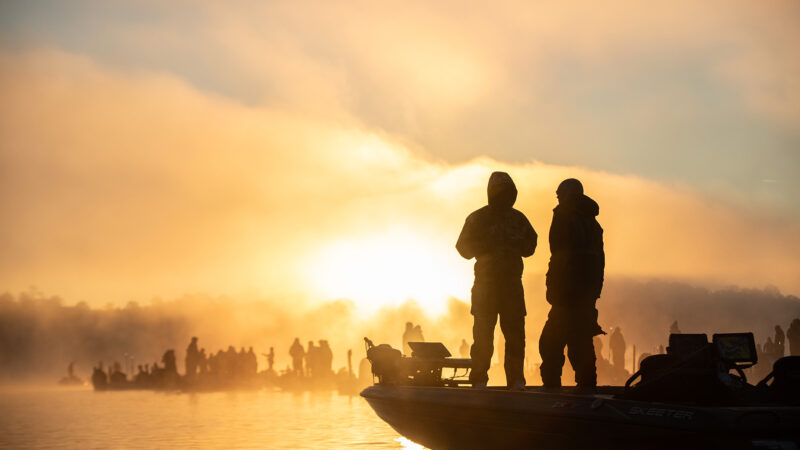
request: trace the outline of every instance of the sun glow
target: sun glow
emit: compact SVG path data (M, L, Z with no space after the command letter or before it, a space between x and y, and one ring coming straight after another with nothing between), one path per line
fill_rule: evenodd
M453 297L468 301L468 295L471 284L471 265L459 257L454 248L438 241L429 240L407 232L389 232L379 235L341 240L323 249L310 275L317 291L327 298L346 298L352 300L361 308L373 310L385 305L413 299L429 312L434 314L444 312L448 298Z

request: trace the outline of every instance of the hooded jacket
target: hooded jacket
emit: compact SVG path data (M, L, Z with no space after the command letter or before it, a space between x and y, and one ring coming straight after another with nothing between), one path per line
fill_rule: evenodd
M599 213L599 205L586 195L582 195L574 201L563 202L555 208L549 235L551 255L548 271L546 275L547 299L550 304L572 305L577 306L585 303L594 305L594 301L599 297L603 286L605 257L603 246L603 229L595 218Z
M510 176L503 172L494 172L490 177L487 188L488 204L470 214L467 218L455 247L461 256L467 259L475 258L476 262L474 267L475 281L473 288L473 314L475 309L475 303L485 301L480 298L491 294L483 292L500 282L512 281L519 285L523 269L522 258L530 256L534 253L537 243L537 234L524 214L513 208L517 195L517 190ZM522 299L521 284L516 295ZM524 301L522 307L524 312Z

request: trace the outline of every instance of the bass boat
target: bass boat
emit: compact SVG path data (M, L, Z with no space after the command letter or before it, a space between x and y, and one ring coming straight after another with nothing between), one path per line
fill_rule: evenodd
M478 448L585 449L612 448L726 448L800 449L800 356L785 357L775 362L772 373L756 385L748 383L743 370L757 362L753 333L715 334L710 344L705 334L672 334L666 354L647 357L625 386L601 386L589 391L573 387L550 389L532 386L517 391L499 387L475 389L463 378L470 366L470 360L453 358L441 343L412 343L412 357L405 357L387 345L374 346L368 341L368 355L377 383L360 392L380 418L406 438L432 449ZM441 376L446 369L453 369L454 377Z

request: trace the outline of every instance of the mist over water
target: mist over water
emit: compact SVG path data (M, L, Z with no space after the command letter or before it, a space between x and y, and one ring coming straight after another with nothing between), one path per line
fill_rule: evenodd
M333 371L346 367L346 351L352 348L354 372L365 355L363 337L400 348L405 321L421 324L426 341L441 341L455 355L463 338L470 343L472 322L468 303L452 298L445 313L435 315L425 311L425 305L410 301L366 314L347 300L317 303L303 303L289 299L225 297L194 295L171 300L157 300L146 304L130 303L123 307L92 308L84 303L70 304L70 300L32 291L14 295L0 295L0 380L3 384L54 383L65 374L68 363L74 362L76 375L87 381L93 366L100 362L138 365L159 361L165 349L174 349L181 371L186 348L192 336L199 337L199 347L210 353L233 345L236 349L254 347L260 372L267 367L263 353L275 348L275 370L279 372L290 366L289 347L296 336L304 344L310 340L329 340L333 353ZM598 306L601 326L609 332L614 327L621 327L629 346L636 345L638 353L653 352L657 346L667 343L669 325L677 319L683 332L702 333L753 331L759 344L772 335L775 324L786 328L793 317L800 317L800 298L784 295L774 288L759 289L727 288L714 290L676 281L642 281L620 278L608 279ZM540 285L529 281L526 285L527 318L526 323L526 355L531 365L540 362L537 343L549 309ZM502 385L502 377L492 381Z

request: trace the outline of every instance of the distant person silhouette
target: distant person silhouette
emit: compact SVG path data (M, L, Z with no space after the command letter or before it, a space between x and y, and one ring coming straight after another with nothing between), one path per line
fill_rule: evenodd
M223 374L228 377L232 377L236 375L237 366L238 354L235 348L231 345L229 345L227 350L223 353L223 357L221 362Z
M199 372L201 374L207 373L208 369L208 359L205 350L205 348L201 348L198 354L197 360Z
M224 358L224 353L220 348L216 353L211 355L208 362L209 367L209 371L217 377L221 374L223 369L222 366L222 361Z
M234 359L234 372L235 376L240 378L246 375L248 371L248 356L243 346L239 350Z
M199 352L197 343L199 338L193 336L190 343L187 348L186 352L185 363L186 376L193 379L197 372L198 366Z
M773 342L771 337L767 337L767 339L762 348L762 355L759 355L759 361L762 368L760 374L762 378L770 371L774 363L779 357L777 354L778 352L778 346Z
M351 377L353 376L352 363L352 349L348 349L347 354L348 373Z
M403 354L406 356L411 356L411 349L407 342L415 341L413 337L414 331L414 326L412 322L406 322L404 331L402 337Z
M472 289L471 312L474 318L473 333L473 344L471 348L472 368L469 378L475 388L486 388L493 350L494 331L499 317L501 330L505 338L505 358L504 363L507 385L513 389L524 389L525 383L524 372L525 338L524 326L526 312L522 282L523 263L522 258L533 255L537 244L537 234L523 213L513 208L517 195L517 189L511 177L506 172L493 172L490 177L487 188L488 204L472 213L467 217L455 248L466 259L475 258L474 272L475 277Z
M175 355L174 350L170 349L164 353L162 357L162 361L164 364L164 370L169 373L177 374L176 358Z
M133 381L137 384L140 385L144 384L147 376L147 374L143 366L138 364L137 368L137 372L135 376Z
M786 332L786 338L789 342L790 355L795 356L800 356L800 318L794 318Z
M108 383L108 378L106 373L103 368L103 364L101 361L97 366L93 368L93 372L91 380L93 385L95 389L102 389L106 387Z
M109 383L118 386L125 384L127 380L126 374L122 370L120 363L115 361L109 375Z
M584 194L582 183L576 179L567 179L560 184L556 192L559 204L554 208L549 237L551 256L546 277L546 299L552 306L540 338L539 347L542 359L541 370L543 385L547 388L557 388L561 386L561 374L564 361L564 348L567 347L570 362L575 371L577 386L593 389L597 382L593 337L605 333L597 323L598 312L595 304L602 290L605 259L602 234L603 230L596 219L600 209L596 202Z
M776 325L774 329L775 331L774 339L774 343L776 351L778 358L785 356L785 336L784 332L780 326Z
M333 373L332 364L333 354L331 349L327 340L320 340L317 349L318 357L319 375L324 376L328 376Z
M459 353L462 358L468 358L469 356L470 347L466 340L462 338L461 344L459 348Z
M257 369L258 365L257 361L257 357L252 346L250 346L245 356L245 374L249 377L254 377L257 373Z
M319 362L318 350L315 346L313 341L309 341L308 344L305 356L306 370L306 375L310 377L319 375Z
M766 341L763 345L762 350L764 354L770 357L774 355L775 351L774 344L771 337L767 337Z
M414 326L412 336L412 342L424 342L425 340L422 332L421 325L418 324Z
M626 348L626 343L620 327L616 327L613 331L610 337L610 347L612 355L612 363L616 369L624 369L624 364Z
M294 342L290 348L289 352L292 359L292 369L293 373L297 376L302 376L304 371L303 368L303 362L305 355L305 351L302 345L299 341L299 338L295 338Z
M268 372L273 372L274 359L275 355L274 351L274 347L270 347L270 350L268 354L267 353Z

